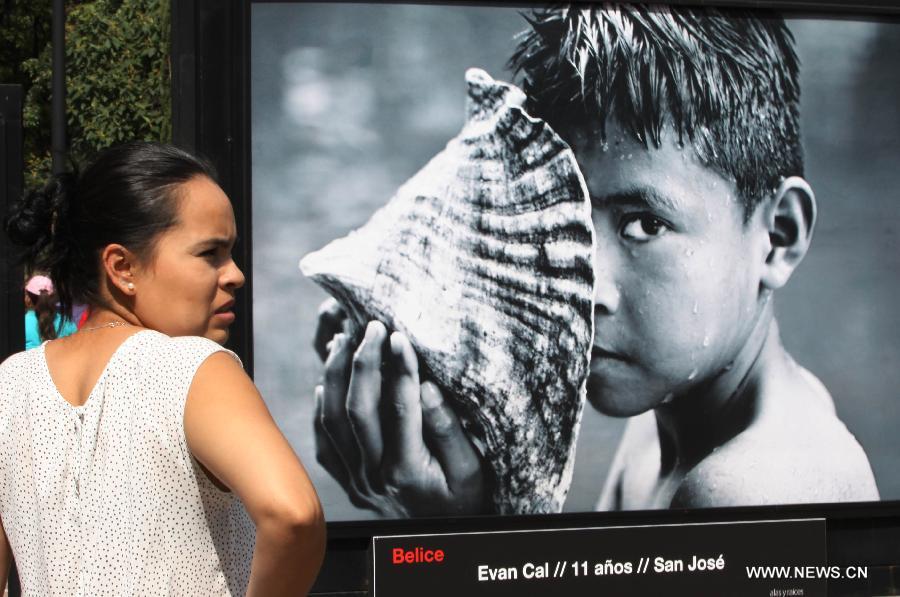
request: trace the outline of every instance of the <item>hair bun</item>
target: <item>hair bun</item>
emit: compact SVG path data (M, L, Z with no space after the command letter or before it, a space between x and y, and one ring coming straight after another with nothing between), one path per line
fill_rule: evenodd
M17 204L12 207L5 223L6 232L12 242L25 247L25 260L33 266L35 261L53 242L54 234L63 222L67 221L75 180L74 175L67 173L53 176L43 188L29 192Z

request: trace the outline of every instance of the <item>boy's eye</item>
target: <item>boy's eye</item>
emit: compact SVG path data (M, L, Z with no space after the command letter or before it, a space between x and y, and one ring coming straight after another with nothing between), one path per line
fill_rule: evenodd
M661 236L666 233L669 229L668 225L660 219L648 214L635 214L630 216L625 216L620 232L621 236L630 240L638 242L645 242Z

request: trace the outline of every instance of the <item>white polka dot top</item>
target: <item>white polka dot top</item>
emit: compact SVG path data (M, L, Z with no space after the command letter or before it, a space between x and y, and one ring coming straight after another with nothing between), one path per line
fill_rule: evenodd
M116 350L84 405L75 408L60 395L50 376L43 347L11 356L0 367L0 516L15 558L25 596L171 596L245 595L255 538L253 527L240 501L233 494L221 491L207 478L189 452L184 434L183 415L187 392L199 365L212 354L224 348L199 336L172 338L148 329L131 336Z

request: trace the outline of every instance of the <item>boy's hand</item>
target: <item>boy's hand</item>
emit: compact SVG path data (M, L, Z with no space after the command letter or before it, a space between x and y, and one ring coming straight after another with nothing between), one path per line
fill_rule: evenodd
M325 362L329 352L328 345L337 333L349 333L350 322L347 314L339 302L330 297L319 306L317 324L313 342L313 346L320 359Z
M340 332L322 349L326 349L324 384L316 387L316 428L317 459L345 489L354 505L375 510L387 516L398 517L484 513L484 479L479 455L463 431L458 419L435 385L429 382L420 384L417 359L414 350L404 335L395 332L389 339L386 328L380 322L370 322L360 345L354 348L351 336ZM315 343L318 351L322 328L342 329L341 315L333 305L325 305L321 312Z

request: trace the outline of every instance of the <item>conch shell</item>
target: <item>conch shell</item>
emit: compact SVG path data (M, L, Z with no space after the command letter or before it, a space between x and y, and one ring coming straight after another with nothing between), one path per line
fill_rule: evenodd
M493 474L493 505L498 514L560 512L570 485L591 349L594 276L592 260L595 243L587 188L571 150L545 123L529 116L522 108L525 97L519 88L494 80L483 71L471 69L465 74L468 86L467 121L461 132L359 229L302 258L300 270L338 299L361 326L374 318L407 335L420 358L424 376L437 382L456 408L467 432L484 451L484 458Z

